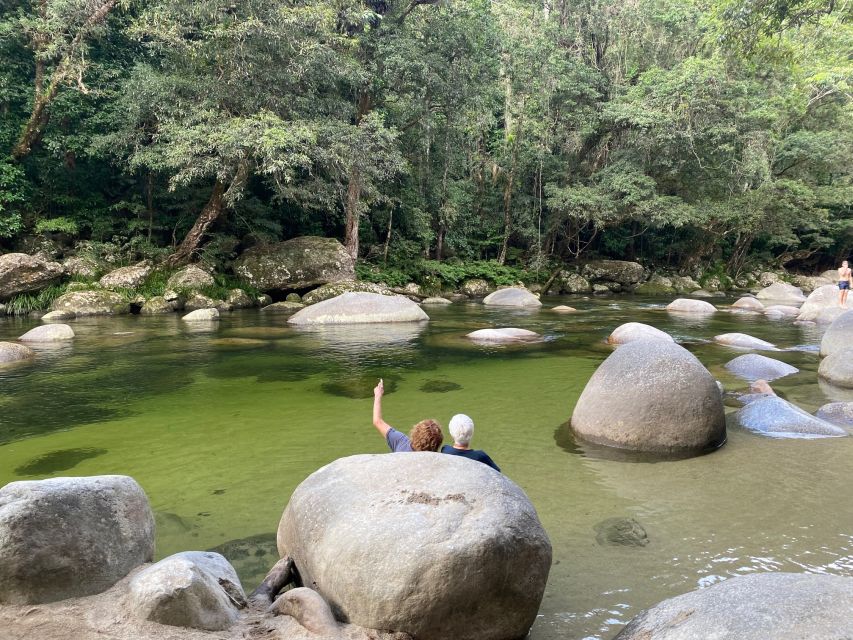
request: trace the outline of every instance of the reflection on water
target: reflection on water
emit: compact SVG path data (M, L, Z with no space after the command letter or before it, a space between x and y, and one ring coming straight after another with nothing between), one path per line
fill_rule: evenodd
M853 391L836 389L817 380L819 327L719 311L712 316L677 316L664 310L665 299L549 297L542 309L518 311L467 303L429 309L430 323L298 330L254 310L227 314L198 334L175 316L80 319L72 323L78 338L57 350L40 350L34 364L0 370L0 482L68 474L123 473L139 479L157 514L158 557L186 549L218 549L231 559L250 590L275 558L274 535L281 512L295 486L310 473L337 457L386 449L370 423L372 387L380 376L386 381L385 420L403 429L428 416L444 425L455 412L471 415L476 423L474 446L484 449L531 497L554 545L554 565L532 640L609 639L638 611L661 600L735 575L759 571L807 571L848 574L853 570L853 437L818 440L770 440L733 427L726 445L705 456L681 460L618 460L573 441L566 423L591 372L613 351L604 340L623 321L642 321L669 332L702 361L733 395L745 391L748 385L723 367L740 352L712 343L713 335L740 331L772 342L784 350L772 355L802 370L772 383L779 394L811 413L829 400L853 400ZM473 345L464 335L477 329L509 326L528 329L547 337L543 342L505 347ZM38 323L0 317L0 340L13 339ZM559 303L576 307L579 313L559 314L548 310Z

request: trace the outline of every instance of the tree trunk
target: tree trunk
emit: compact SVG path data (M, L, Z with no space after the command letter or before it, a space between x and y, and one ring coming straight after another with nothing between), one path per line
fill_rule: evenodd
M288 556L283 556L271 569L260 584L250 595L248 599L250 605L265 609L275 600L275 598L282 588L295 580L294 568L294 561Z
M180 245L167 261L170 266L176 266L187 263L196 251L208 229L220 216L224 208L224 185L217 179L209 200L198 217L196 221Z
M359 215L361 188L361 175L358 168L353 167L350 172L347 190L346 208L345 237L345 249L355 262L358 258L359 246Z
M503 201L504 205L504 233L502 245L498 259L498 264L504 265L508 250L508 245L511 232L511 211L512 191L514 180L514 166L507 179L504 191Z

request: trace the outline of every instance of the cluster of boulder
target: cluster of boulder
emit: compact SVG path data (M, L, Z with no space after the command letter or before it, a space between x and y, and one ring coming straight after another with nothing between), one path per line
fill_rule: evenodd
M272 640L307 640L318 636L331 640L445 640L513 640L525 636L537 616L551 564L551 544L526 494L505 476L481 464L453 456L413 453L390 456L358 456L340 459L312 474L294 491L278 526L278 546L281 558L255 592L247 597L235 570L223 555L208 551L181 552L151 564L154 557L155 518L142 488L128 476L102 476L13 482L0 489L0 626L14 637L44 637L168 638L178 640L209 637L235 640L259 633ZM49 633L50 627L62 629L63 635Z
M19 337L17 342L0 341L0 366L32 360L36 355L36 349L69 342L75 338L75 334L72 328L65 324L53 323L35 327Z

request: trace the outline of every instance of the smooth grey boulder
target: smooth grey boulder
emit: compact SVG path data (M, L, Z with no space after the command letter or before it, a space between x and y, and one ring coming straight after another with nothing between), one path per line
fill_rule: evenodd
M541 307L542 304L539 298L525 288L515 287L511 287L498 290L490 294L483 299L483 304L489 306L531 307Z
M614 640L839 640L853 637L853 578L830 575L779 573L766 573L734 577L712 586L666 600L634 617Z
M306 307L306 305L298 302L283 301L281 302L273 303L262 308L261 311L265 313L271 314L290 315Z
M464 281L460 288L460 292L465 295L472 298L483 298L489 294L494 288L484 279L475 278Z
M179 290L193 290L214 285L215 281L214 277L209 273L196 265L189 265L169 276L166 286L168 289Z
M5 300L21 293L37 291L57 282L64 275L64 270L61 264L23 253L7 253L0 256L0 301Z
M239 277L260 290L266 291L302 289L344 280L352 280L355 276L355 262L340 242L332 238L306 236L292 239L284 242L252 247L242 254L235 262L234 271Z
M354 292L358 292L373 293L385 295L395 295L392 291L382 284L351 280L347 280L328 284L319 287L309 292L300 300L297 301L290 299L286 301L291 302L301 302L305 305L309 305L314 304L337 297L345 293Z
M348 324L399 322L417 322L429 320L428 316L419 305L403 296L387 296L383 294L351 292L315 304L298 311L288 319L289 323L297 325Z
M624 286L637 284L643 280L645 273L645 269L639 263L627 261L613 260L595 260L587 263L582 267L581 274L591 282L607 281L619 283Z
M797 307L788 305L769 305L764 308L765 315L770 316L775 315L788 318L791 317L795 317L799 315L800 311Z
M764 304L758 299L750 297L742 297L732 304L732 308L746 311L763 312L765 308Z
M813 291L799 309L799 314L798 319L805 321L815 321L822 310L829 308L838 308L839 300L839 291L837 285L826 285L818 288Z
M9 342L0 342L0 365L10 363L17 362L34 358L35 352L27 346Z
M853 402L833 402L821 406L815 414L816 417L836 425L844 427L853 427Z
M728 333L714 336L715 342L726 346L730 346L743 349L749 349L778 351L779 349L773 344L747 334L739 333Z
M846 309L838 307L826 307L818 312L814 320L814 322L820 325L830 325L837 319L846 312Z
M697 314L711 314L717 311L715 306L703 300L682 299L673 300L666 308L667 311L676 313Z
M799 369L781 361L758 354L744 354L733 359L725 364L725 368L741 378L750 381L754 381L762 379L769 381L797 373Z
M835 350L821 361L818 370L818 377L835 386L845 388L853 388L853 345L839 350Z
M107 288L124 288L135 289L145 282L152 271L152 266L148 263L144 262L136 265L128 266L113 270L102 277L99 281L100 286Z
M0 604L37 604L99 593L109 588L139 565L151 561L154 553L154 518L144 491L131 477L109 475L13 482L0 489Z
M571 427L577 438L597 444L636 451L675 454L698 454L721 445L726 437L724 409L721 394L714 378L695 356L676 343L660 340L639 340L619 346L599 367L588 382L576 404L571 420Z
M73 340L75 336L74 332L71 327L66 324L54 323L39 326L32 329L18 338L23 342L57 342Z
M667 333L652 326L636 322L630 322L621 325L614 330L607 339L608 344L624 344L638 340L642 340L647 339L674 342L673 338Z
M55 322L74 319L76 316L73 312L67 311L52 311L45 314L40 318L42 322Z
M496 343L515 342L535 339L541 337L538 333L528 330L517 328L498 328L496 329L485 329L477 330L466 335L466 337L474 341Z
M140 310L140 314L145 315L155 315L173 313L175 309L171 303L166 300L164 296L155 296L145 301Z
M817 418L783 399L774 395L761 398L751 402L733 414L732 419L735 424L754 432L776 438L807 438L834 437L847 435L845 430L826 421Z
M429 297L424 299L421 304L428 305L449 305L453 302L443 297Z
M188 322L206 322L219 320L220 316L219 311L214 308L208 308L206 309L198 309L187 314L182 317L182 320Z
M341 625L335 618L329 605L320 594L313 590L305 587L298 587L287 591L275 600L269 610L275 615L287 615L292 617L310 633L333 638L339 635Z
M759 291L755 296L760 300L771 300L778 303L788 303L797 304L806 302L806 298L801 289L792 285L781 282L776 282Z
M573 313L578 310L573 307L565 305L559 305L552 308L551 311L559 313Z
M246 598L235 570L222 555L212 552L191 551L174 554L150 566L133 576L129 584L128 606L132 614L138 618L166 625L215 631L227 629L239 618L239 610L245 606Z
M537 615L551 564L551 545L532 504L522 490L507 477L482 464L454 456L419 452L388 455L359 455L336 460L308 477L294 491L278 526L278 553L292 556L304 584L319 592L329 603L338 618L364 627L409 633L420 640L514 640L525 637Z
M853 346L853 309L843 313L830 324L823 336L821 342L820 355L825 357L830 355L845 348Z
M75 291L64 294L54 301L51 308L54 311L65 311L73 313L77 317L101 315L117 315L130 313L130 304L124 297L117 293L104 290L92 290L88 291Z

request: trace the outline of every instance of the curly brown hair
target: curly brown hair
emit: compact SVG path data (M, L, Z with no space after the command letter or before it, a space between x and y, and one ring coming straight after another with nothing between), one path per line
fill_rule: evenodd
M438 451L443 441L443 434L440 426L434 419L426 419L414 425L410 432L410 436L411 446L413 451Z

